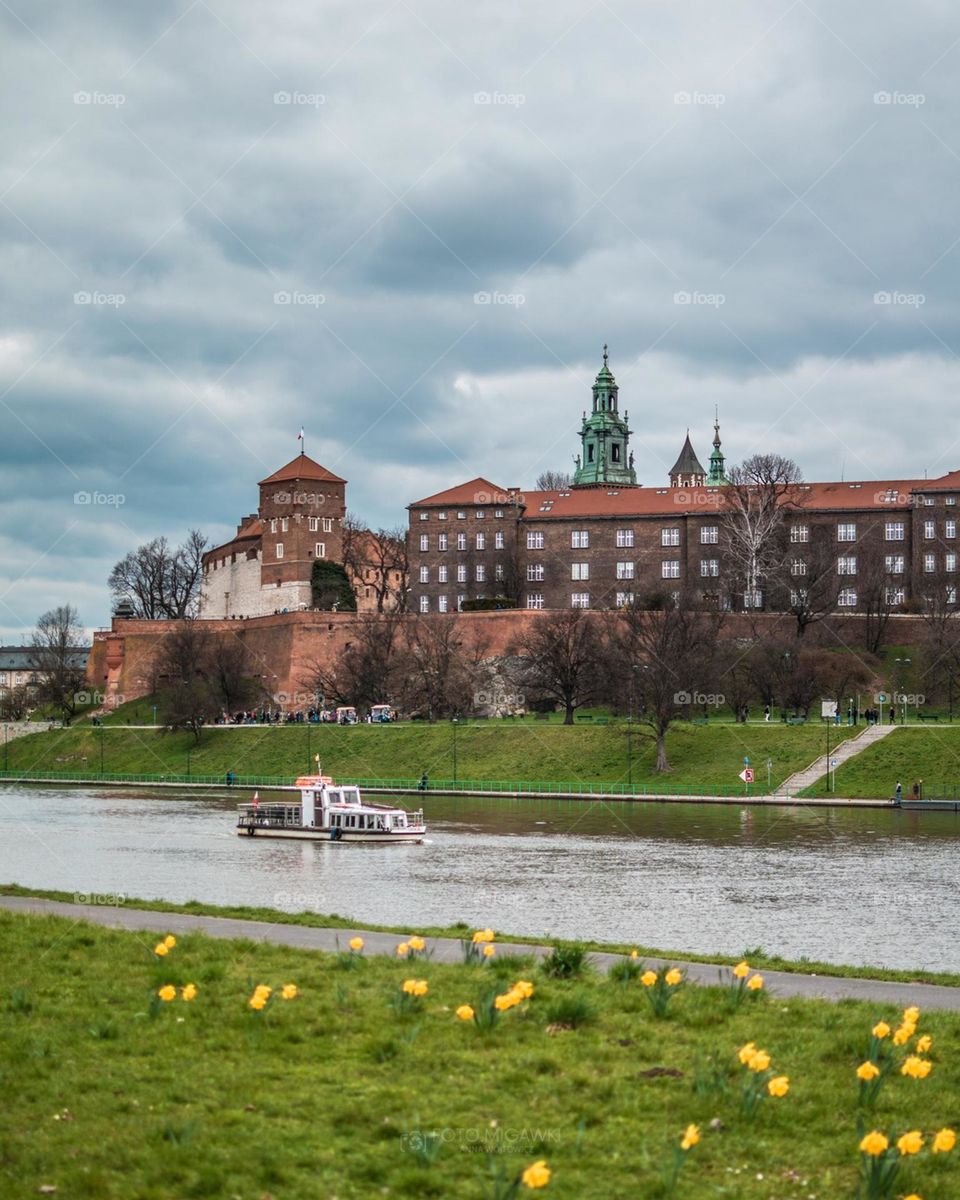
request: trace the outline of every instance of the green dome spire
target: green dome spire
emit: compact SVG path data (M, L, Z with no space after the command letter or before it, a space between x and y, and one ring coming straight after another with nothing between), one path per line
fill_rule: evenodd
M608 364L608 346L603 344L603 364L592 387L592 411L590 415L584 414L581 430L582 454L577 456L573 485L580 486L610 484L620 486L636 485L636 475L629 447L630 432L626 413L621 417L618 410L618 386Z

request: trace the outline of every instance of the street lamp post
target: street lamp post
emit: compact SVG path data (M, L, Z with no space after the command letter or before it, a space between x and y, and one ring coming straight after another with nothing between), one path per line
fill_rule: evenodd
M832 792L832 778L830 752L830 732L831 720L827 717L826 726L826 746L827 776L827 790Z
M632 714L628 719L626 732L627 734L627 756L628 778L628 788L630 793L633 794L632 767L632 723L633 719Z
M99 726L99 746L100 768L100 777L103 778L104 770L104 729L102 725Z
M153 721L153 725L156 726L157 722L157 707L159 707L155 704L152 705Z
M186 753L187 763L187 775L189 779L191 772L191 760L190 762L191 751L188 746Z
M901 718L901 724L905 726L907 717L907 708L906 695L904 690L906 669L910 665L912 660L908 657L896 657L895 662L898 668L898 675L900 682Z
M455 716L452 720L452 730L453 740L452 744L453 766L453 782L455 786L457 782L457 732L458 720Z

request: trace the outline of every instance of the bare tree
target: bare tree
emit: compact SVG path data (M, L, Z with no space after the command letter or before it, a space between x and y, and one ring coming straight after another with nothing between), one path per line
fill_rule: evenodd
M923 580L923 607L921 613L924 625L924 635L922 644L923 668L921 677L925 693L939 692L947 701L952 719L955 698L960 690L960 613L957 609L957 585L941 573Z
M569 489L572 485L572 476L567 472L551 470L546 470L536 477L535 490L540 491L559 491Z
M518 672L521 689L532 699L549 699L560 705L564 712L564 724L573 725L575 710L594 701L599 693L604 662L604 642L596 615L591 615L580 609L572 609L533 620L518 642L517 650L524 660Z
M778 544L777 558L782 555L781 561L769 571L774 608L792 614L795 620L797 638L802 637L810 626L822 620L836 609L840 587L836 549L824 531L814 530L814 539L807 543L790 544L785 526L771 536L771 555L774 541ZM822 531L823 536L815 537Z
M405 711L424 713L431 720L455 716L472 708L477 685L476 661L477 649L468 639L466 624L460 618L449 616L430 616L403 623L404 653L402 671Z
M891 614L899 605L894 600L895 591L891 577L886 568L885 546L874 538L868 542L858 543L858 568L857 587L858 597L864 616L864 645L871 654L877 654L884 642Z
M85 675L85 632L79 624L77 611L71 605L62 605L43 614L39 619L30 643L29 663L35 673L37 699L51 705L61 713L64 722L68 722L77 709Z
M198 610L202 577L202 559L208 540L197 530L191 530L183 544L172 550L165 537L158 537L129 553L114 566L108 580L114 603L125 602L131 606L136 617L152 620L188 618L195 616Z
M366 711L375 703L398 704L402 689L402 671L405 658L400 632L401 622L397 614L388 613L383 616L361 616L351 628L351 639L333 661L318 659L309 664L302 679L302 685L317 696L340 705L352 705Z
M798 506L802 499L802 475L795 463L778 455L757 454L728 471L729 486L723 489L725 546L731 573L743 590L744 608L761 607L763 586L782 560L782 531L787 510Z
M24 719L32 709L33 697L27 685L19 684L5 691L0 697L0 719L11 721L19 721Z
M153 686L161 695L161 717L168 730L189 729L199 743L203 726L225 711L234 711L260 699L263 694L263 688L252 666L247 648L242 639L231 632L224 635L213 633L203 621L188 619L170 625L165 631L153 662Z

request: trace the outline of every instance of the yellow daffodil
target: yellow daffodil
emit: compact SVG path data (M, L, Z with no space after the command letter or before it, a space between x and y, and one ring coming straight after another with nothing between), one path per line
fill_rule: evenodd
M934 1153L943 1153L952 1151L956 1144L956 1134L952 1129L944 1128L937 1132L934 1138L932 1149Z
M425 940L421 937L417 935L409 938L408 941L411 949L417 952L423 951L425 947Z
M678 986L682 981L682 972L677 968L673 968L665 974L665 982L670 986Z
M169 950L164 942L159 942L154 948L154 954L159 957L163 957L168 954Z
M629 956L631 960L636 960L639 956L637 949L632 949Z
M198 990L196 985L192 983L189 983L182 988L181 993L182 999L187 1002L191 1001L196 997Z
M898 1046L905 1045L913 1035L915 1031L915 1026L904 1024L897 1028L893 1035L893 1044Z
M350 940L349 945L350 949L355 952L359 952L363 950L364 944L364 938L356 936Z
M259 993L255 993L248 1002L250 1007L256 1011L262 1010L266 1005L268 1001L267 997Z
M881 1040L889 1036L891 1031L890 1027L886 1022L880 1021L873 1027L872 1032L873 1036Z
M402 942L397 945L396 950L396 954L399 956L404 957L409 953L410 947L407 942Z
M926 1078L929 1074L932 1067L930 1060L923 1059L915 1055L910 1055L905 1059L901 1069L901 1073L906 1076L917 1079L921 1079Z
M903 1156L918 1154L923 1147L924 1141L921 1131L913 1130L902 1135L897 1141L897 1146L899 1153Z
M414 996L421 997L428 993L428 982L424 980L418 980L415 985L414 990Z
M474 1009L468 1004L462 1004L455 1010L457 1018L463 1021L469 1021L474 1019Z
M924 1035L917 1039L916 1048L917 1054L923 1054L928 1053L932 1046L932 1037L929 1035Z
M769 1068L771 1060L769 1053L763 1050L757 1050L751 1057L746 1064L749 1069L758 1073L765 1071Z
M860 1143L859 1147L862 1152L873 1157L877 1157L883 1154L889 1148L889 1142L886 1136L878 1131L874 1130L864 1136Z
M498 1011L506 1011L519 1003L522 998L512 991L496 996L494 1002L495 1006Z
M551 1172L545 1160L538 1160L523 1171L521 1178L523 1185L530 1189L538 1189L546 1187L550 1183Z
M880 1073L880 1069L871 1061L864 1061L857 1069L857 1077L864 1082L868 1082L876 1078Z
M920 1015L920 1009L916 1006L910 1006L904 1010L902 1019L904 1023L916 1025L919 1021Z
M911 1194L905 1197L904 1200L922 1200L922 1197L915 1193L911 1193Z
M524 980L519 980L514 985L512 990L518 992L523 999L529 999L534 993L534 987L531 982Z
M417 981L413 979L408 979L403 982L402 987L403 992L410 995L414 994L414 989Z
M473 944L482 944L492 942L495 936L494 931L489 929L479 930L474 933L472 938Z
M641 984L646 987L652 987L657 981L657 974L649 969L641 975L640 980Z
M254 994L257 995L262 995L266 1000L272 993L273 989L269 985L259 984L255 987Z
M779 1098L784 1096L788 1093L790 1084L788 1076L777 1076L768 1081L768 1091L771 1096Z
M750 969L748 964L745 960L738 963L732 970L733 976L738 979L744 979L749 973Z
M746 1065L756 1052L756 1048L754 1042L747 1042L738 1052L738 1057L741 1064Z
M163 939L163 943L167 948L168 950L174 948L177 943L176 938L172 935L168 935Z
M483 946L483 954L485 958L490 958L494 956L496 952L496 949L494 945L488 943Z
M172 984L167 984L160 988L157 993L158 997L165 1002L171 1002L176 998L177 992L176 988Z
M754 974L748 981L746 985L747 989L751 991L761 990L764 986L764 981L762 976L758 974Z
M299 993L297 986L291 983L292 984L285 984L281 990L281 998L284 1000L291 1000L297 997Z
M681 1150L686 1151L699 1143L701 1136L699 1127L695 1124L690 1124L687 1127L680 1143Z

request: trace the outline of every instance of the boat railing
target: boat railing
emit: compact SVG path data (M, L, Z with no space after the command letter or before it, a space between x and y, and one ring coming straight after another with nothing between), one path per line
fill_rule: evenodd
M298 804L261 804L256 805L250 804L242 804L238 806L238 827L245 828L268 827L272 828L299 827L302 823L302 806Z

